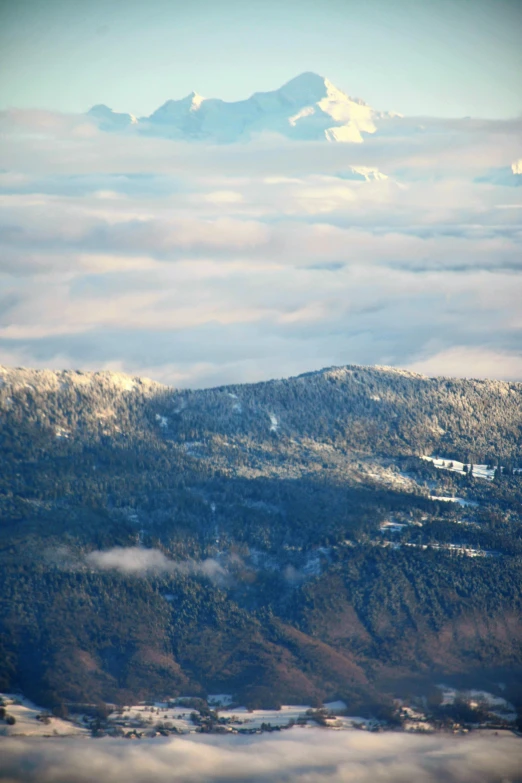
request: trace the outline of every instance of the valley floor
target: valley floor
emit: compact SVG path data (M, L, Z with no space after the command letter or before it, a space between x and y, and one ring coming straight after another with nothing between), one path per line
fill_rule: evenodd
M0 736L43 737L71 736L100 738L105 736L137 739L201 733L214 734L255 734L299 728L322 728L339 731L354 730L377 732L389 730L419 733L448 732L454 734L465 734L476 731L516 733L516 711L508 701L485 691L472 690L460 692L446 685L439 685L442 706L461 704L472 710L483 710L471 720L447 719L443 722L435 718L423 697L395 701L395 714L388 720L348 715L347 705L340 700L314 708L309 705L282 705L280 709L248 709L240 705L234 705L229 694L210 695L207 700L191 697L183 697L120 707L113 705L83 705L83 711L74 711L64 717L51 713L18 694L0 694L0 702L3 706L4 716L0 723Z

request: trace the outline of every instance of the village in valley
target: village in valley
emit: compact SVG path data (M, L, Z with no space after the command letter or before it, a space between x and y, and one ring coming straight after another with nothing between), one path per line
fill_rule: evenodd
M303 705L283 705L276 709L249 709L235 704L230 694L209 695L207 699L196 697L181 697L127 706L105 704L63 705L51 712L36 706L33 702L17 694L0 694L0 735L53 737L69 735L98 738L106 736L134 740L200 733L227 734L256 734L300 728L323 728L333 730L356 730L379 732L390 730L420 733L446 732L463 735L475 730L520 732L515 707L502 697L485 691L473 690L461 691L439 684L429 700L425 696L393 700L393 707L379 719L348 715L347 705L341 700L326 703L318 707Z

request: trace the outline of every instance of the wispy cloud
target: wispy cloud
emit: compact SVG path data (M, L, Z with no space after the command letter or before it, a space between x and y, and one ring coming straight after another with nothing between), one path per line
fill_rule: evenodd
M223 579L226 575L226 571L216 560L209 558L201 561L189 560L178 561L168 558L164 553L157 549L150 549L139 547L115 547L108 550L95 550L89 553L85 559L86 563L93 568L101 570L114 570L124 574L142 576L153 574L172 574L201 575L213 579Z

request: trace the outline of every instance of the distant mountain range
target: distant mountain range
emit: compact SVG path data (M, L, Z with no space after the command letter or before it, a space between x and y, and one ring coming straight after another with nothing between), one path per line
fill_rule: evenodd
M276 133L295 140L362 143L364 135L375 133L380 126L401 116L396 114L376 111L360 99L350 97L336 87L327 79L314 73L302 73L275 91L255 93L246 100L230 102L215 98L205 98L193 92L181 100L169 100L149 116L138 118L128 113L119 113L102 104L92 107L88 113L104 131L115 132L131 129L141 134L176 139L217 143L229 143L248 140L260 133Z
M217 144L245 143L264 135L276 135L297 142L361 143L372 134L407 138L434 133L439 134L445 131L445 120L433 118L404 117L398 113L377 111L359 98L350 97L321 75L306 71L274 91L255 93L245 100L229 102L216 98L206 98L194 92L179 100L168 100L149 116L137 117L129 113L117 112L103 104L94 105L86 114L104 132L163 138L186 142ZM510 166L492 169L483 173L474 180L478 183L512 187L522 185L522 158ZM336 173L341 179L365 181L386 180L388 176L375 167L347 166L344 171ZM458 121L464 130L474 121L470 117ZM403 172L403 179L418 178L415 172Z

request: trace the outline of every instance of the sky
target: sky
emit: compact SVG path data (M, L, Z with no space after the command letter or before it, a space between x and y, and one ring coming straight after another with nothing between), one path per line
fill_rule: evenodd
M193 90L205 96L236 100L248 97L254 91L274 89L303 71L316 71L350 94L361 97L378 110L393 110L404 114L452 117L512 117L522 114L522 3L518 0L289 0L194 0L190 2L175 0L17 0L0 4L0 107L39 108L80 113L99 103L139 115L147 115L169 98L181 98Z
M521 3L496 0L365 2L240 3L90 2L19 2L1 5L0 41L3 102L0 124L0 364L58 369L111 370L144 376L181 388L265 380L349 363L391 365L428 374L522 380L522 163L522 90ZM135 130L107 133L90 117L73 113L100 102L139 113L152 110L166 98L197 91L233 99L274 87L305 69L318 71L380 109L395 108L408 116L354 144L291 140L270 132L248 141L222 145L152 137ZM352 167L378 170L379 178L354 178Z

